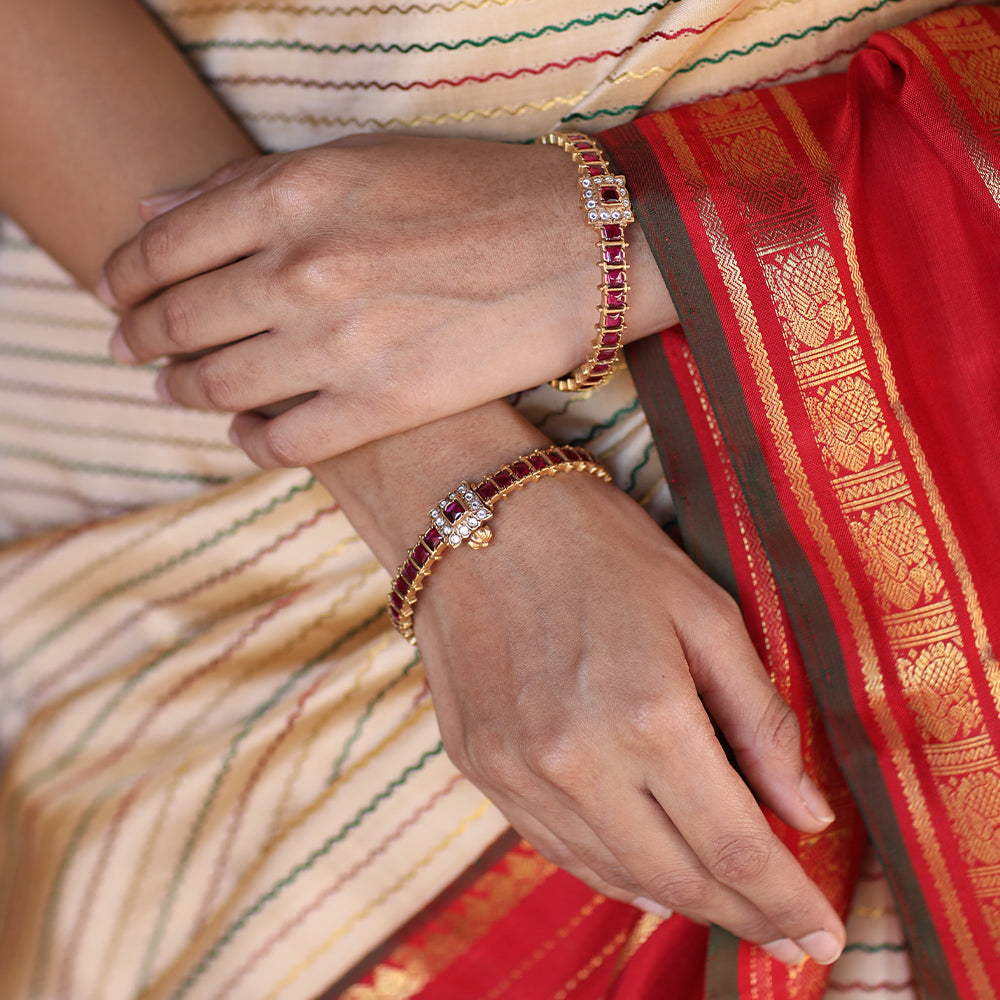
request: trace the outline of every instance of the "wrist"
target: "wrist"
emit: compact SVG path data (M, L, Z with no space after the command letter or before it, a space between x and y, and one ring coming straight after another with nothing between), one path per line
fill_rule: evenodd
M462 481L476 482L518 456L550 443L546 437L504 402L495 402L364 446L315 466L312 471L337 500L347 517L384 566L392 573L427 526L427 511Z

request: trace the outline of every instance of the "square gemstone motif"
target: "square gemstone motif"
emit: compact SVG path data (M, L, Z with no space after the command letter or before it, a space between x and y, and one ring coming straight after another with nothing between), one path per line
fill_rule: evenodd
M462 483L458 488L428 513L432 523L432 530L438 531L445 543L454 548L471 538L484 522L492 517L493 513L484 503L480 496L469 487L467 483Z

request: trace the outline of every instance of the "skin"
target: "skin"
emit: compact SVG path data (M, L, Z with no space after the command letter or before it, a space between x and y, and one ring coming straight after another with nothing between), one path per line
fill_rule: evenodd
M627 496L589 476L563 473L505 499L494 521L496 538L487 551L452 551L436 568L420 598L416 628L448 753L541 852L614 898L632 899L656 914L673 909L762 943L783 961L798 961L804 950L820 961L832 961L843 947L844 928L827 901L769 830L754 795L801 831L819 832L830 820L829 808L803 771L797 723L764 672L733 601L697 569ZM96 287L101 263L118 244L141 246L139 202L149 192L184 190L230 161L254 155L251 145L137 5L129 0L6 0L0 50L0 85L20 99L1 103L0 133L10 154L0 158L0 205L88 287ZM488 403L359 447L312 467L383 563L392 568L423 529L427 508L462 479L476 479L547 440L503 403ZM173 270L137 275L137 292L117 279L113 261L106 272L121 306L160 287ZM712 724L726 734L746 781L728 764ZM170 219L169 202L146 204L145 216ZM567 156L550 150L545 161L565 178ZM61 71L34 78L43 59ZM199 214L196 198L182 207Z
M600 299L595 233L580 221L576 165L559 147L509 145L474 140L369 135L230 165L198 187L145 206L153 221L111 256L106 266L106 302L125 311L110 348L116 360L135 364L175 355L157 383L161 397L191 407L239 413L233 426L244 449L261 466L301 466L535 385L573 369L588 352ZM632 292L626 335L632 340L676 323L676 313L640 228L629 230ZM267 420L256 413L261 407L308 394L309 399ZM531 184L511 183L511 177L531 177Z

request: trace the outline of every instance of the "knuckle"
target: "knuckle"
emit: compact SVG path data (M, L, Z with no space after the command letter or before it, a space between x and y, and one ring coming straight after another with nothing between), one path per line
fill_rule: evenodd
M773 844L770 837L754 834L744 834L719 843L712 852L709 861L709 870L722 882L728 884L752 883L759 878L772 858L773 852Z
M147 276L154 282L158 284L164 280L169 272L169 263L175 245L169 222L165 216L152 221L145 226L138 238L138 248L141 264Z
M529 743L525 752L526 763L532 772L547 783L564 791L576 799L586 786L588 770L578 741L569 733L551 733L535 736Z
M776 694L768 703L760 723L759 731L764 740L781 756L791 756L798 755L801 747L799 722L793 710L781 697Z
M189 307L179 293L166 293L162 298L160 307L162 331L167 342L183 352L194 345L192 340L194 325Z
M593 866L593 872L603 883L631 896L642 895L642 890L632 874L623 865L612 863L606 863Z
M310 457L297 438L288 434L278 422L272 420L264 430L264 442L275 462L279 465L286 468L297 468L308 464Z
M286 293L296 300L306 297L312 300L328 294L343 280L343 275L335 260L331 255L320 252L319 248L309 244L298 249L284 264L284 282Z
M711 894L711 886L705 877L694 871L667 871L653 875L647 879L643 888L643 894L653 899L664 903L673 909L683 912L700 913L709 901Z
M241 408L236 402L236 389L230 376L218 363L208 359L200 363L197 369L197 381L206 401L212 409L225 411L232 410L237 410Z
M307 157L292 154L275 159L260 175L257 181L266 196L278 210L291 216L296 216L309 210L312 206L317 188L317 171L312 168Z

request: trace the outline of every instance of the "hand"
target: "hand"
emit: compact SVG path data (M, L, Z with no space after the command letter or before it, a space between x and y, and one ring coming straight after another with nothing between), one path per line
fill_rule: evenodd
M363 444L564 374L584 359L592 340L599 301L596 238L581 216L575 164L560 148L464 140L358 137L298 152L235 162L193 189L146 203L146 227L106 262L103 297L124 311L111 348L118 361L146 362L165 355L174 359L159 378L162 395L182 405L238 413L233 429L250 457L260 465L308 465ZM673 321L672 306L638 225L629 227L632 299L628 320L632 337L651 332ZM267 418L253 411L293 397L301 401L280 415Z
M498 505L494 541L486 552L450 551L434 569L416 607L415 624L447 751L458 767L500 807L519 832L547 857L603 893L663 914L664 908L719 925L762 945L781 961L796 962L807 952L819 962L832 962L844 944L844 928L831 906L770 829L752 792L795 829L818 833L833 818L830 808L804 772L797 723L758 660L734 601L696 568L631 500L608 485L575 473L541 481ZM713 727L723 732L748 783L731 766Z

